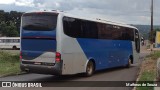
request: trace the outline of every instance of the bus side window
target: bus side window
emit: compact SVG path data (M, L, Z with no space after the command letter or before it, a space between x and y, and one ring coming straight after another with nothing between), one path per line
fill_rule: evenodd
M139 54L140 50L140 41L139 34L137 30L135 30L135 44L136 50Z

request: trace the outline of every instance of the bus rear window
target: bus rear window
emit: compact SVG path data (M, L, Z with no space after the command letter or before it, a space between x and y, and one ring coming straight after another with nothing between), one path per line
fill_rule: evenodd
M22 20L22 27L24 30L35 31L48 31L55 30L57 23L57 14L49 13L27 13L23 15Z

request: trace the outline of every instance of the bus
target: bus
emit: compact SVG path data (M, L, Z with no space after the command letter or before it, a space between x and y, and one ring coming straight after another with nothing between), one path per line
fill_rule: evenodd
M139 58L140 46L140 42L139 33L138 29L130 25L113 22L99 19L91 19L74 15L68 13L55 11L44 11L40 12L27 12L22 15L21 26L21 43L20 56L21 64L20 66L22 71L25 71L35 73L43 74L62 75L69 75L74 74L83 73L87 76L92 76L95 71L110 68L122 66L128 67L132 64L136 63Z
M16 50L20 48L20 37L0 37L0 49L11 49Z

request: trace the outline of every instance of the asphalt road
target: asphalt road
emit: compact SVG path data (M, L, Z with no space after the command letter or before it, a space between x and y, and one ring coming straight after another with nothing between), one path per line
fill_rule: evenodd
M145 56L149 54L149 52L143 51L140 54L140 59L139 63L132 65L132 67L130 68L122 68L124 67L109 69L105 70L96 72L92 77L83 77L79 75L73 75L61 77L57 77L52 75L48 75L32 74L26 74L14 76L11 76L0 78L0 81L55 81L59 80L72 81L136 81L138 75L139 69L140 64L142 60L143 60ZM45 90L43 89L48 90L80 90L131 90L134 88L130 87L69 87L65 86L67 87L52 87L34 88L23 88L23 90ZM0 88L0 90L22 90L22 88ZM94 83L93 86L95 86Z

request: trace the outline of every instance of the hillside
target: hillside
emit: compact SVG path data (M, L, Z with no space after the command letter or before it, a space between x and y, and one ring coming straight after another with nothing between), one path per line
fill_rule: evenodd
M141 35L144 36L145 39L148 39L149 34L148 34L150 31L150 25L131 25L137 27L139 30ZM155 24L154 29L160 28L160 25L156 25Z

